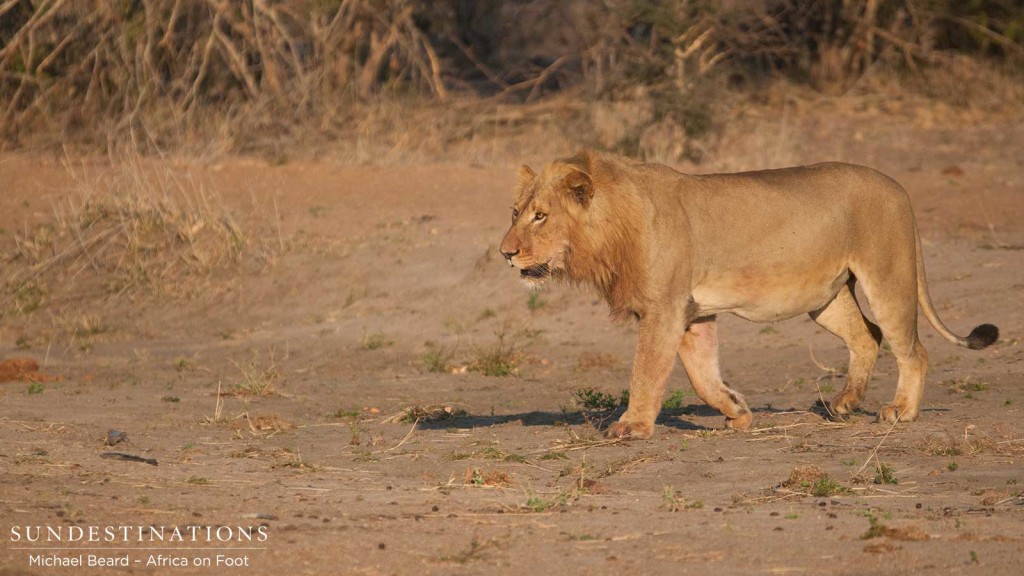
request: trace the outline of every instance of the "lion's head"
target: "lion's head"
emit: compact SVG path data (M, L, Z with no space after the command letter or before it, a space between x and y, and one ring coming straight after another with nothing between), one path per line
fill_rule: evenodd
M512 224L500 245L500 251L510 265L519 268L521 277L531 284L538 284L551 277L561 275L565 270L567 257L571 248L571 240L593 196L594 190L592 179L582 166L570 161L559 161L549 165L537 175L527 166L522 166L515 202L512 209Z

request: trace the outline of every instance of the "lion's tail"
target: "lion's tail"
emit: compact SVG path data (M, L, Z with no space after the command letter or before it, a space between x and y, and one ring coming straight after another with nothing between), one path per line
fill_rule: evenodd
M974 328L967 337L958 336L948 329L939 318L930 297L927 286L921 241L915 223L916 255L917 259L918 301L926 317L937 332L947 340L960 346L972 349L982 349L996 342L999 336L999 331L997 326L990 324L982 324Z

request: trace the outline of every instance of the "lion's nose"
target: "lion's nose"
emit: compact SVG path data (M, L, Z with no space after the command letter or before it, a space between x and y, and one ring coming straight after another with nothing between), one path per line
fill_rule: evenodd
M510 251L502 250L501 252L503 256L504 256L506 260L512 260L510 259L518 254L519 254L520 250L516 249L515 251Z

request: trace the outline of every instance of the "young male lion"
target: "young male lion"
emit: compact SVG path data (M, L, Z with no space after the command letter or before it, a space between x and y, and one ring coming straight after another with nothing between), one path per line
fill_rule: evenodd
M773 322L806 313L820 325L843 340L851 352L846 387L830 401L832 414L848 415L862 399L884 334L898 362L899 376L895 399L879 411L879 421L912 421L918 416L928 358L917 334L918 304L934 328L948 341L976 350L996 342L999 330L989 323L978 326L965 338L953 334L939 319L927 291L920 241L907 193L895 180L864 166L835 163L744 173L689 176L668 168L586 150L572 157L550 163L538 175L525 165L521 170L511 227L500 244L500 251L530 284L557 277L595 286L616 315L639 318L639 339L631 378L628 410L606 431L609 437L649 439L677 353L699 398L725 415L727 427L748 428L753 417L742 396L724 384L719 370L716 314L731 313L755 322ZM861 312L853 288L859 281L879 325L872 324Z

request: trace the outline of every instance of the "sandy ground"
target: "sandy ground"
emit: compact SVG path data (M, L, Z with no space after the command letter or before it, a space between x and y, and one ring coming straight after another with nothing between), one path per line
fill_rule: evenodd
M379 167L296 161L280 166L240 158L213 164L160 161L162 169L201 174L226 207L260 231L269 257L200 282L188 296L72 297L75 285L65 286L33 313L7 315L0 325L0 359L35 358L45 380L0 382L0 574L454 574L617 573L644 574L1019 574L1024 563L1024 349L1019 342L1024 314L1024 193L1018 125L986 124L963 131L875 122L845 139L839 157L869 163L890 173L908 187L920 220L932 295L944 320L962 334L981 321L1000 324L1003 339L985 351L960 350L921 325L932 363L921 419L894 427L874 422L875 411L894 394L896 367L884 351L862 411L846 423L828 422L814 404L841 387L846 351L805 316L771 326L721 319L723 370L756 412L751 432L723 431L723 418L699 403L678 367L669 386L675 400L649 441L605 443L598 430L617 414L580 412L572 391L587 387L617 396L628 384L636 327L609 321L604 305L587 292L558 285L531 298L494 251L506 225L517 158L485 165L421 163ZM14 238L53 217L52 205L75 189L59 159L27 155L0 157L0 245L13 250ZM156 542L64 543L14 541L26 526L126 526L264 527L264 542ZM29 565L33 555L129 558L128 567L47 568ZM469 368L498 344L514 346L515 376L493 377ZM839 148L808 145L790 148L784 157L808 163ZM441 407L420 422L388 420L411 406ZM98 318L101 329L69 335L66 326L79 317ZM235 391L255 379L273 384L263 397ZM103 457L111 451L156 460L158 465ZM127 433L126 443L104 445L111 429ZM431 373L426 357L432 349L446 371ZM205 558L212 567L165 565ZM828 143L830 126L819 126L816 142ZM435 418L446 406L455 418Z

